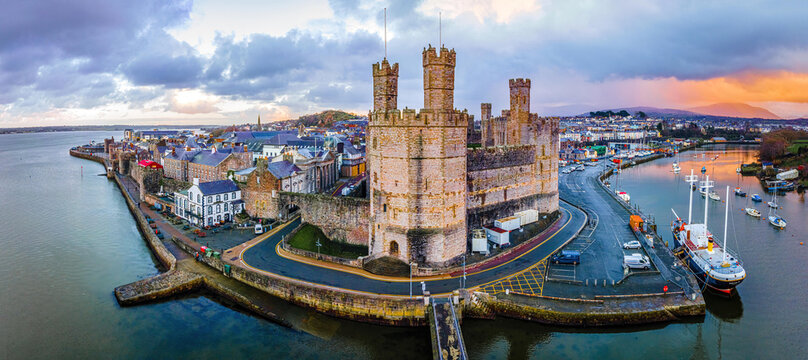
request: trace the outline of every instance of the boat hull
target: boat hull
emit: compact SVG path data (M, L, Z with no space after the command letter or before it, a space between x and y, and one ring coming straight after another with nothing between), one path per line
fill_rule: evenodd
M672 232L675 247L683 249L680 258L695 276L698 281L705 287L720 293L728 295L746 278L734 279L730 281L717 279L709 275L707 271L700 266L694 259L690 249L679 241L675 231Z

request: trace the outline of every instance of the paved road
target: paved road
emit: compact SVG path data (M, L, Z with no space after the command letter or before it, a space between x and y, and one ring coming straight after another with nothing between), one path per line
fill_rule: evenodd
M341 288L355 291L389 295L408 295L410 291L410 284L408 280L392 281L375 279L331 268L320 267L282 257L274 250L282 237L294 229L301 220L297 219L265 240L244 251L242 257L244 263L251 267L264 271L317 284ZM560 207L567 216L562 228L534 248L519 257L498 266L472 274L468 274L466 280L466 288L471 288L503 278L523 270L548 257L574 236L586 221L586 215L575 207L562 202ZM426 290L433 294L445 294L460 288L461 277L426 280ZM416 278L412 286L414 295L421 295L420 279ZM237 262L237 258L231 257L225 260Z

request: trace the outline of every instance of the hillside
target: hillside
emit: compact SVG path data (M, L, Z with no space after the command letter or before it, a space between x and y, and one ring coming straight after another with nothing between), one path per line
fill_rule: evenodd
M720 116L747 118L776 119L781 119L780 117L764 108L752 106L744 103L719 103L711 105L696 107L687 110L705 115Z
M296 122L301 123L305 126L330 127L336 122L351 119L357 118L357 115L339 110L327 110L322 112L314 114L304 115L298 118Z

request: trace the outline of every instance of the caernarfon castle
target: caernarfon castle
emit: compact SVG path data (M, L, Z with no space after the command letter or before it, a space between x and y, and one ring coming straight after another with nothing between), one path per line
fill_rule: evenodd
M370 206L369 236L370 259L391 256L406 262L428 267L443 267L455 264L466 251L471 230L492 225L495 219L513 215L517 211L536 209L543 215L554 213L559 209L558 186L558 118L541 118L530 112L530 79L510 79L510 108L497 117L491 116L491 104L482 103L481 131L474 130L474 118L465 111L454 109L454 76L456 52L443 47L436 49L430 46L423 51L424 107L419 111L407 108L399 109L397 102L399 65L389 63L386 59L373 65L373 108L369 115L367 146Z

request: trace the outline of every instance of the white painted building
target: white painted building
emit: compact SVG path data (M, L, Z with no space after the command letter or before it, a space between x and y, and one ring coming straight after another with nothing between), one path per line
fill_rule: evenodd
M199 227L211 225L232 220L233 216L241 212L244 208L241 191L232 180L224 180L200 183L198 178L194 178L192 186L188 189L174 194L176 215Z

